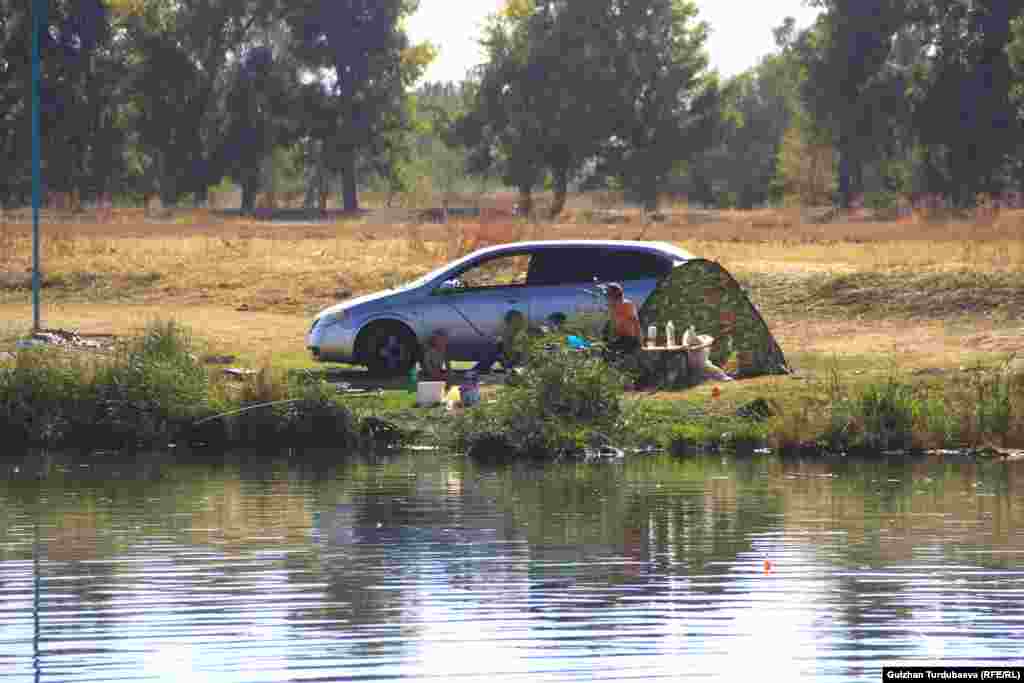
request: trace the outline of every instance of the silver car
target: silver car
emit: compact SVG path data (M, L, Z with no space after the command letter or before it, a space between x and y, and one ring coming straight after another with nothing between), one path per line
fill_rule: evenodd
M640 307L662 276L694 256L665 242L597 240L561 240L512 243L481 249L433 271L404 286L352 299L325 309L315 317L306 342L314 360L364 365L381 374L403 374L419 357L421 347L435 330L444 329L449 336L449 360L474 361L486 356L500 334L505 316L511 310L521 311L532 325L540 325L557 313L567 317L604 310L605 303L594 288L602 282L621 282L627 296Z

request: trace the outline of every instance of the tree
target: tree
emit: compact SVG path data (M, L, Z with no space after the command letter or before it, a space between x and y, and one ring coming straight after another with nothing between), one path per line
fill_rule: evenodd
M137 141L154 169L163 203L175 205L183 193L192 192L199 202L205 200L207 188L221 179L224 169L215 168L214 156L220 147L219 135L223 128L218 103L224 100L231 56L242 51L255 32L265 28L273 21L278 8L275 0L159 0L127 6L127 34L138 63L134 73L132 106L134 125L138 130Z
M883 106L891 101L883 95L890 90L878 86L879 76L890 55L893 37L907 20L906 0L814 0L811 4L824 9L813 32L808 32L800 45L807 76L801 89L807 110L819 128L829 131L839 155L839 190L842 206L849 209L852 195L862 191L862 166L877 154L879 142L885 139L887 110Z
M420 173L427 174L431 180L431 186L445 193L452 193L466 186L466 151L457 144L450 145L445 142L445 136L454 121L465 112L468 105L469 86L465 84L448 83L424 84L416 95L416 106L423 124L417 135L415 143L415 162Z
M529 205L530 191L549 170L555 197L550 216L557 216L563 208L569 180L594 158L603 157L605 170L624 180L652 203L658 183L679 163L710 142L717 118L719 98L716 79L702 73L707 63L701 50L707 31L705 24L691 25L697 10L689 0L641 0L624 4L615 0L561 0L554 2L519 0L509 3L504 12L492 18L482 42L489 56L479 73L475 105L456 125L456 136L471 148L471 168L478 170L498 165L506 181L519 188L524 204Z
M60 191L83 190L94 192L106 185L110 174L116 172L116 165L109 152L119 146L111 123L116 113L123 55L112 41L108 13L99 0L65 0L48 3L40 35L41 80L40 84L42 156L47 186ZM24 201L31 174L30 124L31 106L31 4L26 0L3 0L0 4L0 146L8 163L4 179L0 183L0 201L9 201L14 195Z
M835 151L827 137L827 133L814 129L813 124L799 119L784 134L778 154L777 182L785 199L794 198L802 205L815 205L830 204L834 188L834 163Z
M306 99L315 108L316 120L306 113L304 126L311 136L321 141L342 174L345 211L357 211L357 154L372 148L387 131L410 126L405 103L408 87L416 80L433 55L429 46L410 46L400 20L415 11L419 0L303 0L290 4L286 19L296 39L295 52L303 66L313 72L332 71L334 82L325 90L307 89Z
M799 105L793 57L790 51L763 57L757 66L731 79L723 89L723 117L719 143L695 156L689 167L691 183L700 178L710 190L700 200L714 201L714 187L720 187L724 193L735 197L738 208L749 208L769 200L771 183L776 173L778 155L784 133L793 124Z
M543 152L544 132L537 107L539 82L528 79L529 38L525 21L532 10L529 2L511 3L504 13L492 16L487 24L481 44L487 50L487 60L476 71L467 88L468 105L465 112L452 121L444 137L447 144L468 148L466 172L484 175L496 169L503 181L519 191L521 209L527 213L532 213L532 192L543 176L545 160Z
M276 146L290 142L289 133L295 130L287 118L291 107L291 98L295 89L292 78L297 74L282 64L283 60L276 59L271 47L257 46L248 50L238 64L234 75L232 87L227 99L227 130L218 165L226 169L234 181L242 187L242 212L251 212L255 205L255 195L260 187L263 176L261 168Z
M612 13L618 42L613 57L615 82L620 85L612 106L616 114L611 138L604 151L607 165L631 193L640 198L648 208L656 208L658 187L680 160L689 160L713 143L720 126L722 99L716 73L706 73L707 59L703 49L709 27L704 22L696 22L696 5L688 0L645 0L624 6L620 14Z
M922 75L916 103L915 124L923 143L930 146L933 154L941 158L947 189L958 206L972 205L979 191L996 190L995 179L1000 169L1021 143L1021 121L1012 94L1015 79L1008 48L1013 41L1013 23L1024 10L1022 3L1003 0L979 0L969 3L962 0L936 0L921 9L927 44L934 52L928 68Z

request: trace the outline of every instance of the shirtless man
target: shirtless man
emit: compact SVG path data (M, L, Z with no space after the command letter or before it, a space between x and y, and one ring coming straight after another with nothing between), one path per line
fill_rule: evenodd
M609 342L609 348L615 351L626 353L631 353L640 348L641 327L636 306L631 300L625 299L622 286L617 283L610 283L605 286L611 321L611 338Z

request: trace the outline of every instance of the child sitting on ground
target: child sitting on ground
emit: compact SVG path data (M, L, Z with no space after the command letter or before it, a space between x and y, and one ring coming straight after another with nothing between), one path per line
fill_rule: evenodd
M501 362L502 370L506 371L522 364L525 360L527 342L527 320L521 312L516 310L511 310L505 315L503 328L500 336L496 341L496 345L490 350L488 355L476 365L472 370L478 374L488 373L496 362Z
M449 373L449 362L447 356L448 335L446 331L438 329L433 332L423 353L421 362L423 379L429 381L447 381Z

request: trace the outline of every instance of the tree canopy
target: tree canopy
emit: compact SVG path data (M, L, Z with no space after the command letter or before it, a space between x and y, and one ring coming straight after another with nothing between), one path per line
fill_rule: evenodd
M550 175L555 198L551 213L556 217L563 207L569 183L589 161L598 161L605 173L624 180L651 201L659 183L674 166L708 144L716 122L719 94L714 75L706 73L707 59L702 50L708 27L696 21L696 5L686 0L637 0L633 2L570 0L529 2L517 0L491 19L482 42L487 51L487 61L479 68L475 104L455 125L455 137L471 148L471 169L480 170L498 166L504 179L518 189L528 205L530 193L546 173Z

